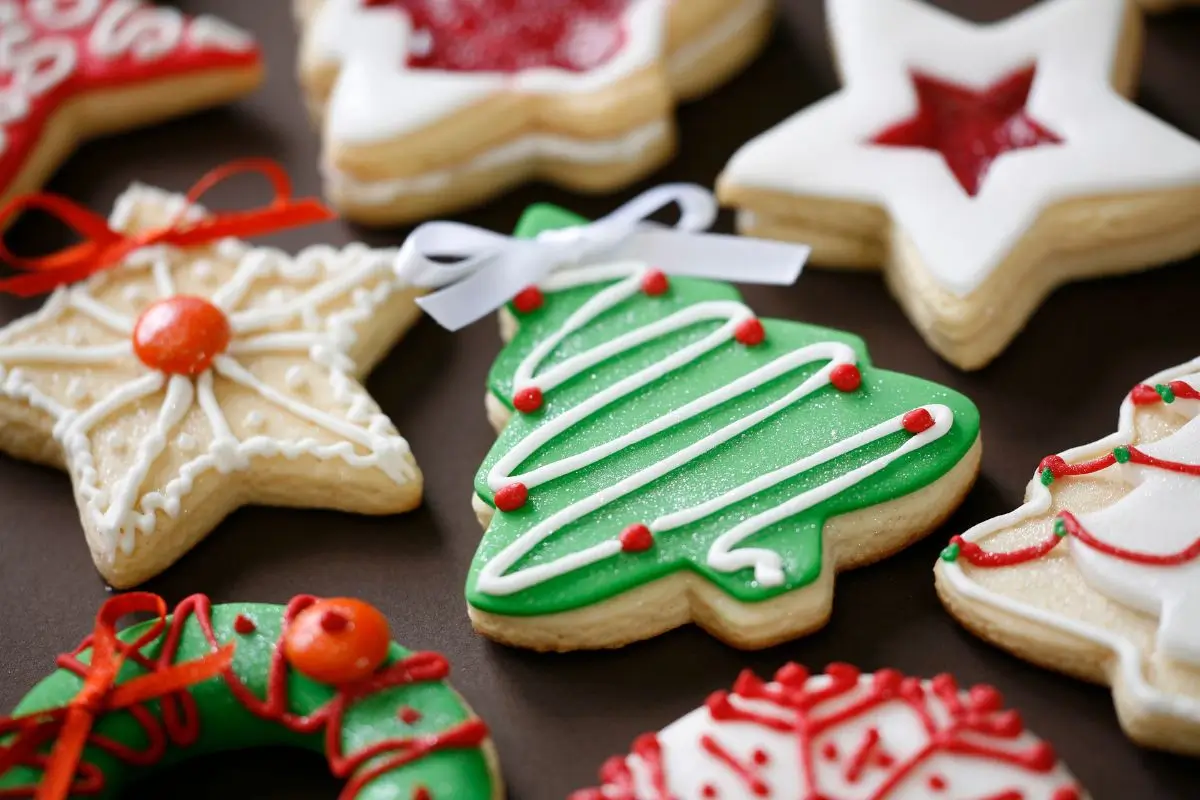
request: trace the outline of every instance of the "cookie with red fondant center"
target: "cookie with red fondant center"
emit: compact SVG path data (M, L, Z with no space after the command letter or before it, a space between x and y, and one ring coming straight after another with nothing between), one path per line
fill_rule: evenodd
M325 152L322 166L330 199L348 216L367 223L395 223L445 213L486 198L527 179L540 178L581 190L608 191L627 185L668 160L675 148L673 108L677 101L702 94L741 68L766 40L772 5L764 0L414 0L303 0L296 6L304 28L300 72L309 103L324 123Z
M743 798L836 798L840 800L935 800L939 798L1003 798L1016 800L1084 800L1088 797L1050 746L1025 728L1018 713L1004 708L1000 692L989 686L961 687L949 674L922 681L889 669L866 675L846 664L829 665L825 674L811 675L797 664L788 664L768 683L745 670L730 690L710 694L704 705L658 732L638 737L629 755L612 758L600 770L603 787L575 792L570 800L739 800Z
M991 24L972 24L919 0L825 0L843 89L747 143L730 161L718 183L722 202L739 210L739 229L749 234L812 243L814 263L834 268L883 268L893 292L931 347L961 369L978 369L1002 352L1053 288L1072 279L1144 269L1200 252L1200 143L1131 103L1140 67L1142 14L1126 0L1046 0L1011 18Z
M0 0L0 203L39 187L80 142L94 135L141 126L230 101L255 89L262 79L262 57L253 39L246 33L212 16L187 17L175 9L129 0Z

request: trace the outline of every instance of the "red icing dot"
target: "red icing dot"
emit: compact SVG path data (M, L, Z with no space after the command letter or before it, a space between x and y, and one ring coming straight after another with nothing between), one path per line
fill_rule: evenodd
M775 680L780 683L790 687L801 687L808 681L809 677L808 671L800 665L794 662L789 662L775 672Z
M432 800L432 795L428 788L422 785L414 788L412 795L412 800Z
M1152 386L1145 384L1139 384L1132 390L1130 395L1132 402L1136 405L1149 405L1159 403L1162 398Z
M1032 118L1026 111L1026 105L1035 77L1036 67L1031 66L1007 76L981 91L918 72L911 74L919 108L914 116L891 126L872 138L871 143L879 145L938 151L962 188L971 196L977 195L994 161L1006 153L1017 150L1061 143L1062 139Z
M397 8L409 17L412 31L407 62L410 67L455 71L494 71L510 73L537 68L551 68L579 72L595 69L612 59L624 45L625 35L622 18L630 0L419 0L364 0L364 6Z
M861 386L862 378L860 371L855 364L840 364L831 370L829 378L832 385L838 390L844 392L849 392L857 390Z
M669 288L669 282L667 277L661 270L650 270L643 278L641 284L642 291L647 295L654 296L665 294Z
M1055 790L1051 797L1051 800L1080 800L1081 796L1080 790L1074 786L1064 786Z
M740 323L735 329L734 335L736 340L742 344L748 346L755 346L761 344L765 339L765 330L760 320L756 318L751 318Z
M716 798L718 794L716 787L711 784L705 784L702 789L702 795L706 798Z
M410 706L403 706L398 710L397 715L400 720L406 724L410 725L414 724L422 719L422 714L418 711Z
M1003 709L1003 698L1000 692L994 687L984 684L979 684L971 688L969 692L969 700L973 708L982 712L994 712Z
M889 768L894 765L895 761L894 757L889 754L881 751L876 758L876 763L881 767L885 769Z
M514 297L512 302L514 307L519 313L526 314L531 313L541 308L544 303L544 296L540 289L534 286L525 288Z
M832 742L828 742L823 745L821 752L824 759L828 761L835 761L838 757L838 747Z
M257 629L255 623L249 618L243 614L238 614L234 621L234 629L237 634L245 636L254 633Z
M231 330L225 314L213 304L202 298L184 295L178 295L152 303L139 317L133 330L133 346L136 356L148 367L168 374L191 376L199 375L209 368L214 358L225 351L231 338Z
M770 761L769 755L764 749L756 749L753 753L752 757L756 765L765 765Z
M943 791L946 787L946 781L940 774L934 774L929 777L928 784L931 789L935 791Z
M923 408L917 408L905 414L902 419L902 425L905 430L911 434L916 435L921 433L931 428L936 423L928 410Z
M1053 768L1057 761L1057 755L1052 745L1046 742L1039 742L1032 748L1027 762L1032 769L1039 771L1047 771Z
M654 543L653 534L646 525L638 523L629 526L623 530L619 536L621 547L624 552L642 552L651 548Z
M495 505L500 511L511 512L519 509L525 505L528 499L528 489L523 483L514 483L503 487L494 494Z
M535 412L542 407L544 399L541 390L536 387L528 387L517 392L513 398L513 406L519 411L527 414Z

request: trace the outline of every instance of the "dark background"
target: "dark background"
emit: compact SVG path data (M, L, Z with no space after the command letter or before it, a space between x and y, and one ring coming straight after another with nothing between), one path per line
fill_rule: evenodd
M760 653L741 654L690 628L618 651L553 656L506 649L472 634L461 590L480 532L468 502L473 474L493 439L481 405L484 376L500 344L491 319L454 336L423 320L375 371L367 387L409 440L426 476L426 504L409 515L377 519L324 512L249 508L236 512L183 561L146 587L174 602L191 593L206 592L216 601L285 601L295 594L359 595L384 609L401 643L446 653L454 665L453 682L494 731L512 798L546 800L591 783L604 757L627 749L635 734L663 727L749 666L768 673L789 659L818 667L835 660L926 675L953 670L964 682L992 682L1060 752L1097 799L1197 798L1196 762L1136 748L1118 730L1108 689L1085 685L1029 666L965 634L941 608L933 591L931 566L949 535L1019 504L1025 483L1041 456L1110 433L1123 393L1143 377L1200 353L1196 308L1200 260L1136 276L1074 285L1055 293L1003 356L982 372L962 375L929 352L875 276L808 272L795 288L747 288L747 300L765 316L794 318L851 330L866 338L876 364L953 385L973 398L982 410L985 453L980 483L947 527L895 559L840 578L833 620L817 635ZM287 164L301 194L319 192L318 141L303 110L294 75L296 39L288 2L189 0L184 11L216 13L254 32L264 44L271 77L263 90L240 105L84 146L59 172L50 187L106 212L116 195L134 179L182 191L214 164L246 155L270 155ZM0 709L9 709L87 630L107 590L92 568L67 476L0 456ZM498 231L511 229L525 205L548 199L595 217L654 182L685 179L709 185L740 143L836 88L818 0L787 0L769 49L749 70L711 97L681 109L682 147L677 159L646 183L615 197L584 199L537 184L460 218ZM319 757L256 751L191 764L142 784L135 798L334 798L338 790ZM1185 11L1152 19L1139 102L1192 135L1200 135L1200 11ZM286 248L363 239L374 245L398 245L405 231L367 232L334 223L277 237ZM1028 4L1025 0L941 0L940 4L979 21L992 21ZM47 249L58 232L31 220L9 233L14 247ZM0 297L0 320L35 309L36 303Z

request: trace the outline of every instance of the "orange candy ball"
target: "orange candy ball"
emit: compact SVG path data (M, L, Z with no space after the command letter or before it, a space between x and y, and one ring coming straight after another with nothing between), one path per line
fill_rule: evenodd
M146 308L136 323L133 334L133 347L138 358L149 368L173 375L196 376L208 369L214 358L225 351L231 339L231 329L226 315L212 303L200 297L177 295L157 301Z
M381 612L373 606L360 600L348 598L331 598L317 601L297 615L289 626L284 639L285 656L293 667L306 676L320 683L339 685L357 682L372 675L387 658L391 637L388 622Z

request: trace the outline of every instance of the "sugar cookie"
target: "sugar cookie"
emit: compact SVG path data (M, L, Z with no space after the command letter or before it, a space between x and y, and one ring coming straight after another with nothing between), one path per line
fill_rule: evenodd
M836 798L840 800L935 800L940 797L1018 800L1084 800L1088 797L1049 745L1024 728L1019 713L1004 709L1002 695L992 686L978 685L964 691L949 674L922 681L888 669L865 675L850 665L834 664L822 675L811 676L801 666L788 664L767 684L747 669L729 691L713 692L702 706L662 730L637 738L629 755L610 759L600 771L603 788L575 792L569 800L713 800L741 798Z
M722 201L739 209L739 227L744 233L812 243L816 263L843 268L880 268L908 316L934 350L962 369L978 369L1000 354L1054 287L1071 280L1144 269L1200 252L1200 143L1124 99L1137 88L1142 40L1141 14L1125 0L1047 0L1003 22L974 26L918 0L826 0L833 43L845 87L745 145L729 163L718 184Z
M952 542L936 569L938 589L948 609L975 633L1029 660L1112 688L1121 724L1131 737L1142 744L1200 755L1200 450L1200 363L1199 359L1161 373L1134 388L1122 404L1118 432L1104 439L1043 460L1027 488L1025 505L1011 513L980 524Z
M262 81L262 56L250 35L212 16L186 17L173 8L149 5L133 0L0 0L0 206L11 197L36 190L83 139L152 123L229 101L252 91Z
M331 508L377 515L405 511L420 502L422 481L407 444L358 382L417 317L413 291L393 274L395 251L315 246L293 257L273 248L251 247L236 239L195 236L254 217L254 211L206 218L181 197L137 185L120 198L109 224L92 217L90 247L113 253L111 267L73 286L57 288L39 311L0 329L0 450L69 471L93 560L106 580L118 589L138 584L170 566L236 507L248 503ZM2 285L20 291L46 275L37 271ZM284 197L258 214L269 221Z
M387 621L379 611L358 599L297 596L285 606L241 603L214 605L203 595L188 597L168 616L166 602L152 594L132 593L109 598L98 614L94 633L72 652L58 659L58 670L33 688L10 717L0 717L0 796L57 800L93 794L114 797L140 776L200 754L267 746L301 747L324 754L333 775L346 781L341 800L392 798L419 800L499 800L504 796L496 755L487 728L446 682L450 664L433 652L412 652L391 641ZM153 614L157 618L116 633L117 623L132 613Z
M324 169L329 199L348 217L369 224L401 223L459 209L531 178L546 179L580 191L607 192L628 185L664 163L675 152L674 104L705 93L741 68L766 41L772 13L770 0L521 0L503 3L460 0L304 0L297 13L304 20L300 75L311 105L324 119Z

